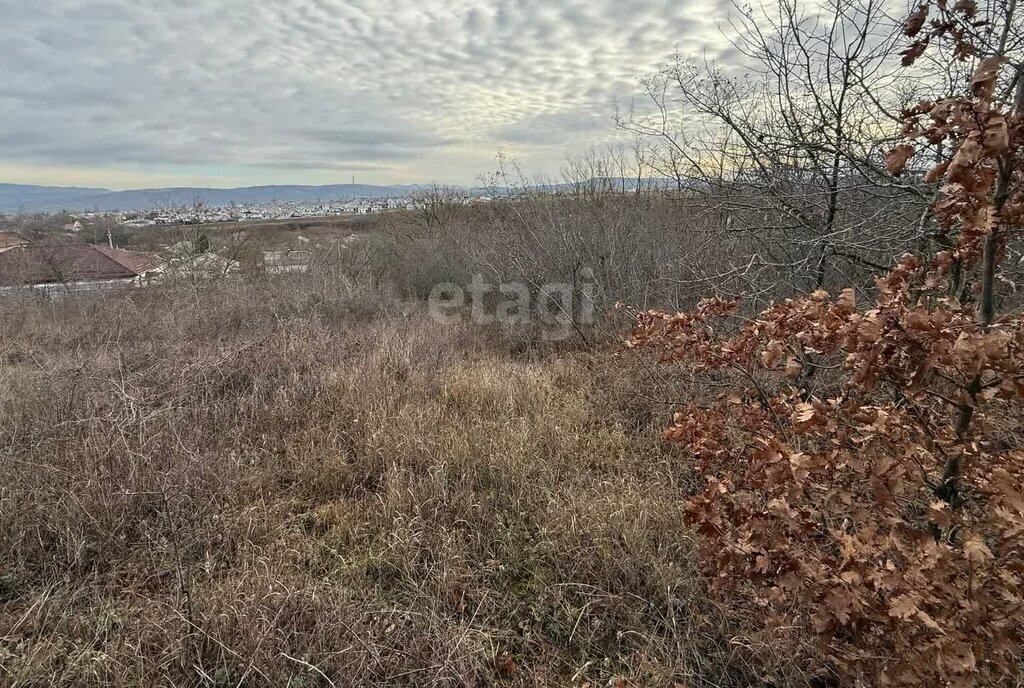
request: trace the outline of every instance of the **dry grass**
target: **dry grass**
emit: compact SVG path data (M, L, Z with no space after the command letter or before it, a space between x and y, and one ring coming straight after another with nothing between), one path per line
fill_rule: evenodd
M630 395L628 361L610 365L611 351L511 350L495 332L434 324L415 305L359 290L327 294L302 278L214 285L199 291L147 291L68 299L46 304L8 299L1 304L0 380L0 683L12 686L395 686L643 686L750 685L772 674L781 685L799 675L763 641L729 627L703 593L679 504L695 483L685 458L662 447L657 438L669 409Z

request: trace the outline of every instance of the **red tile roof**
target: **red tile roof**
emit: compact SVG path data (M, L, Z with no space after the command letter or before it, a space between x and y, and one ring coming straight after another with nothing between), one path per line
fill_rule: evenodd
M97 247L77 240L48 240L20 246L0 253L0 284L5 286L127 279L135 277L157 266L156 261L143 254Z
M159 259L152 255L119 249L111 249L100 246L95 246L96 250L125 268L131 271L136 275L140 275L156 268L162 263Z

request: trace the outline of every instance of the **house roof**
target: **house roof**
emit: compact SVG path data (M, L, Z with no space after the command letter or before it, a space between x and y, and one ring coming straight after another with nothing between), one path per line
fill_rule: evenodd
M123 267L131 271L137 276L154 269L160 266L161 262L158 258L152 255L143 253L129 251L121 249L111 249L100 246L93 247L105 256L114 261Z
M138 276L158 265L155 260L143 254L97 247L77 240L49 240L18 246L0 253L0 285L6 286L128 279Z

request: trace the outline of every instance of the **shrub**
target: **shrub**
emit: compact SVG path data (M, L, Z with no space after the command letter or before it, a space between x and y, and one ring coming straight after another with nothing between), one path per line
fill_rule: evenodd
M693 371L735 375L743 389L679 411L666 438L684 444L708 476L705 490L687 502L686 515L701 536L702 567L714 590L736 603L736 595L753 603L765 628L795 628L818 642L796 650L819 658L820 671L882 685L991 685L1019 670L1024 548L1024 457L1016 427L1021 411L1024 320L1019 313L995 317L995 272L1008 235L1024 226L1024 83L1009 104L999 99L997 85L1023 81L1019 74L1000 81L1004 58L992 54L981 61L971 80L971 96L920 104L907 113L907 136L946 144L949 155L927 177L943 184L934 211L950 248L930 257L907 255L878 284L878 295L860 308L851 289L834 298L824 291L778 303L751 320L736 317L737 300L707 299L689 313L640 312L629 347L655 350L663 363L685 363ZM962 27L974 25L974 3L959 3L953 8L921 6L906 31L919 40L906 52L910 63L931 43L947 39L959 59L979 52ZM897 175L916 151L908 142L888 156L890 171ZM939 15L921 35L928 11Z

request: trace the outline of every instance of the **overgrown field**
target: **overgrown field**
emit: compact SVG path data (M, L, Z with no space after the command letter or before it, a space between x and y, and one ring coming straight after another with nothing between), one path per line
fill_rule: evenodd
M170 271L156 287L38 298L30 293L0 292L0 684L7 686L571 686L578 688L729 686L1021 686L1024 627L1024 27L1017 2L917 2L909 15L868 0L838 0L810 8L785 0L739 11L729 41L744 66L679 58L642 82L651 103L616 115L617 126L636 136L633 164L615 153L569 161L562 186L532 184L500 155L492 202L470 203L455 190L426 192L410 212L319 222L107 232L112 218L82 231L192 265L210 260L224 269ZM0 228L34 236L62 231L54 218L0 219ZM275 255L301 246L301 262L278 262Z
M488 328L437 325L419 305L371 288L326 288L306 275L271 280L234 281L177 291L142 290L78 296L49 303L9 298L3 302L0 362L0 684L23 686L601 685L634 686L748 685L765 677L787 684L800 670L772 651L772 637L750 637L728 623L704 593L680 504L702 485L684 455L658 440L672 409L663 401L684 391L651 380L647 387L665 399L636 396L634 376L652 374L640 359L616 358L615 346L525 345Z

